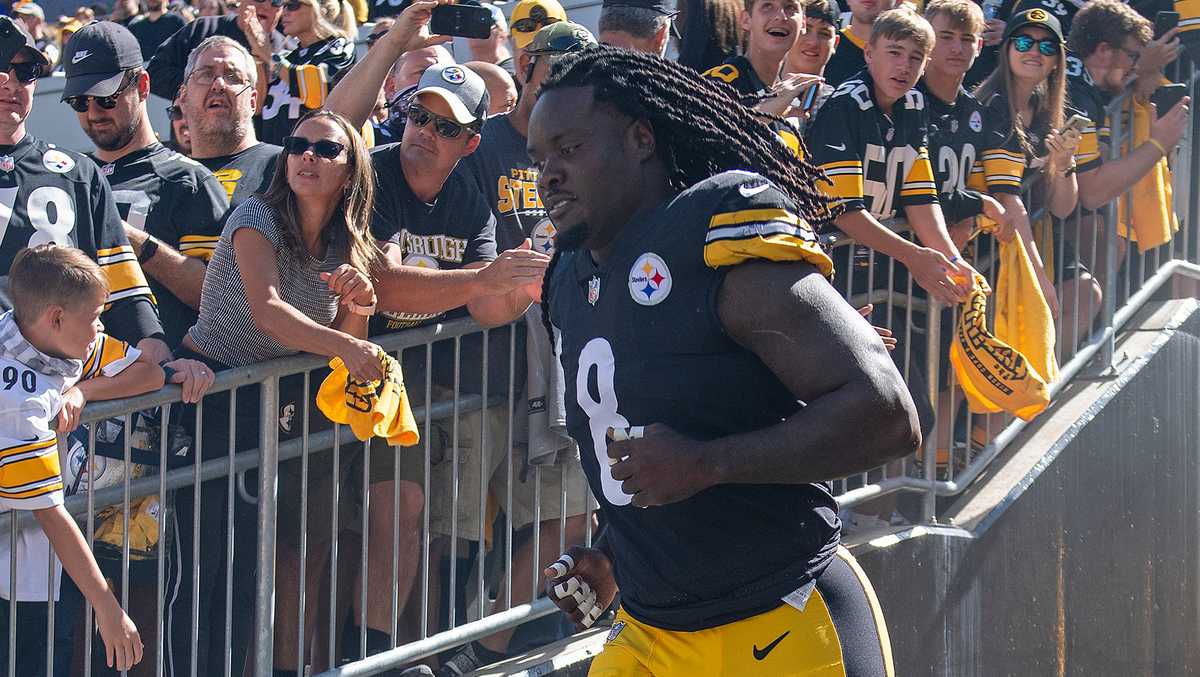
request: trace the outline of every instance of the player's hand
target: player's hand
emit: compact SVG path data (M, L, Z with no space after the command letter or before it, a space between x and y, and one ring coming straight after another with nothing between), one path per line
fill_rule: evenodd
M994 235L999 241L1007 241L1011 239L1015 231L1013 220L1001 203L989 195L981 193L982 207L982 214L996 224L996 229ZM960 248L965 245L965 241L961 244L955 239L956 246Z
M168 367L174 371L169 382L181 385L182 393L182 401L186 403L194 403L199 401L213 384L215 375L211 369L201 361L180 358L167 362L163 366Z
M384 42L403 53L453 41L452 36L433 35L429 28L433 9L440 4L449 4L454 0L417 0L408 6L396 19L395 23L378 42Z
M890 329L884 327L872 325L872 327L881 338L885 346L888 351L894 351L897 345L897 341ZM873 304L868 304L858 309L860 315L869 321L870 316L874 308Z
M919 247L913 255L903 262L917 283L933 297L945 305L955 305L966 300L966 296L974 282L968 279L965 288L961 276L961 266L953 263L942 253L927 247Z
M589 628L611 605L618 590L609 558L600 549L573 546L556 561L543 571L546 581L546 594L563 612L567 614L580 630Z
M543 253L532 250L530 240L526 239L520 247L502 252L497 258L478 270L476 281L483 296L504 294L520 288L526 289L534 300L540 299L542 282L550 257Z
M693 449L697 442L684 436L665 425L657 423L643 428L640 438L610 429L607 451L613 479L622 482L622 491L633 496L631 504L642 508L679 502L711 486L713 482L704 463L698 463Z
M1006 24L1003 20L997 19L991 19L986 21L986 26L983 35L984 45L991 46L999 45L1003 38L1003 32Z
M1190 97L1185 96L1161 117L1156 117L1150 126L1150 136L1157 141L1169 152L1179 143L1189 122L1189 114ZM1157 106L1153 112L1157 116Z
M73 431L78 427L82 410L87 402L86 396L76 387L72 387L63 393L63 404L58 416L55 431L64 435Z
M377 299L371 280L359 270L348 264L342 264L333 271L320 274L321 279L325 281L331 291L340 298L339 302L345 305L371 306L375 304Z
M103 605L96 607L97 627L104 644L108 667L121 671L129 670L143 659L143 644L135 624L113 599L111 605Z

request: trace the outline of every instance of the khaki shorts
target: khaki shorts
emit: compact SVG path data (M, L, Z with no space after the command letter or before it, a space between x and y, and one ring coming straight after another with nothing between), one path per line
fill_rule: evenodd
M456 455L453 418L431 421L429 439L430 475L427 490L429 500L431 533L452 535L475 541L480 539L480 504L481 478L488 477L484 497L485 524L490 525L494 516L507 512L509 474L505 468L509 416L505 405L481 411L462 412L459 417ZM514 448L512 454L512 504L510 513L514 529L534 523L536 497L541 508L537 512L540 520L559 519L562 513L562 488L565 483L567 516L584 515L587 508L587 483L579 462L572 460L552 466L530 467L524 463L524 448ZM424 470L426 439L416 446L399 449L400 478L426 486ZM394 480L395 449L372 445L371 460L371 483ZM458 469L457 515L453 514L453 466L456 458ZM486 428L486 459L482 447L484 424Z

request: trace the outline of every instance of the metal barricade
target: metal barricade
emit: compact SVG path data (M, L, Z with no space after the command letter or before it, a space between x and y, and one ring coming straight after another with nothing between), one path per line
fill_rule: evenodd
M391 334L379 343L402 364L421 440L414 448L393 448L380 439L358 442L345 426L323 424L312 397L327 370L323 358L296 356L222 372L200 405L182 405L177 387L126 400L88 404L86 443L67 449L64 468L79 467L66 509L82 521L89 545L104 541L106 572L146 639L146 658L131 675L270 675L273 668L343 676L376 674L554 613L553 604L538 596L542 567L569 545L592 543L595 505L568 451L551 464L528 464L521 444L525 353L523 321L488 331L465 318ZM911 521L937 520L937 497L959 494L1017 437L1025 422L967 412L943 347L956 328L942 317L957 317L921 293L903 268L841 236L826 242L835 260L863 266L866 286L856 290L848 273L834 282L853 305L875 304L875 320L898 331L897 366L928 405L933 427L920 451L898 462L832 482L840 506L886 515L899 509ZM1049 223L1056 286L1071 293L1057 315L1060 377L1050 388L1055 395L1095 358L1111 367L1116 331L1177 273L1200 279L1194 230L1200 196L1190 183L1200 166L1196 117L1172 161L1179 231L1171 241L1144 254L1124 245L1117 234L1118 205L1048 221L1026 191L1032 222ZM14 556L39 529L31 513L9 513L9 599L19 599L16 582L27 568L47 569L46 589L8 607L7 674L17 675L31 651L46 674L102 674L90 607L57 597L54 557L31 564ZM1110 105L1112 159L1131 151L1127 96ZM996 255L976 246L971 262L987 279L996 280ZM157 531L153 548L131 547L131 532ZM45 641L44 650L27 648L17 635L29 631ZM1196 87L1192 66L1181 66L1173 77ZM145 497L158 497L158 510L133 514ZM147 476L133 477L132 469L149 465ZM98 456L98 434L111 444ZM889 226L909 238L902 221Z

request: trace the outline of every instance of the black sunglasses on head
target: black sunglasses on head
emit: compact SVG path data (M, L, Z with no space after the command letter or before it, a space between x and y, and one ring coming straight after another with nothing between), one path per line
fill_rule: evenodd
M29 84L46 75L45 71L41 63L35 62L29 62L15 63L10 63L9 70L19 83L25 84Z
M436 133L446 139L455 139L465 131L475 131L474 126L464 125L454 120L433 113L418 103L412 103L407 112L408 120L419 127L424 127L433 122Z
M329 140L310 141L304 137L294 136L288 136L283 139L283 148L288 155L301 155L311 147L315 156L331 160L336 158L347 148L343 144Z
M89 109L90 101L94 100L100 107L106 110L112 110L117 104L118 99L136 80L136 78L132 78L127 74L120 87L111 95L103 97L98 97L83 95L68 97L63 100L67 104L78 113L86 113Z

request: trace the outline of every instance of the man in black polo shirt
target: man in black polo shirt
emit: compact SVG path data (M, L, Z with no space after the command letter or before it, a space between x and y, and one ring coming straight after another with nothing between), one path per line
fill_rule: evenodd
M478 186L455 166L479 147L481 128L489 103L483 79L469 69L453 64L439 64L425 69L409 107L401 143L375 148L372 157L379 185L372 228L392 264L376 285L381 312L372 323L371 335L420 326L445 318L469 315L485 326L500 326L521 316L541 291L541 276L550 257L527 246L497 253L495 218ZM451 520L449 481L453 448L436 442L431 449L431 529L437 534L454 534L474 540L482 537L476 506L483 478L478 457L484 450L469 442L485 434L491 461L504 460L496 441L507 438L498 425L509 418L506 405L481 412L467 412L458 418L458 449L462 502L456 523ZM342 80L327 99L327 107L346 116L355 126L366 122L376 93L399 56L437 42L427 28L434 2L415 2L398 16L395 24ZM415 530L420 516L422 472L404 464L400 486L394 485L394 455L372 454L369 533L392 533L392 503L395 492L401 493L401 531ZM463 337L459 347L460 378L456 380L454 343L435 345L431 377L435 391L447 399L457 381L458 393L482 393L482 338L478 333ZM398 562L393 555L390 542L370 544L366 580L388 581L395 566L401 608L417 576L419 551L416 539L404 539ZM366 612L369 654L390 648L391 601L369 596ZM509 388L507 333L494 331L488 337L488 394L503 394ZM403 356L405 377L412 388L422 388L426 378L424 349ZM410 453L415 464L424 461Z

